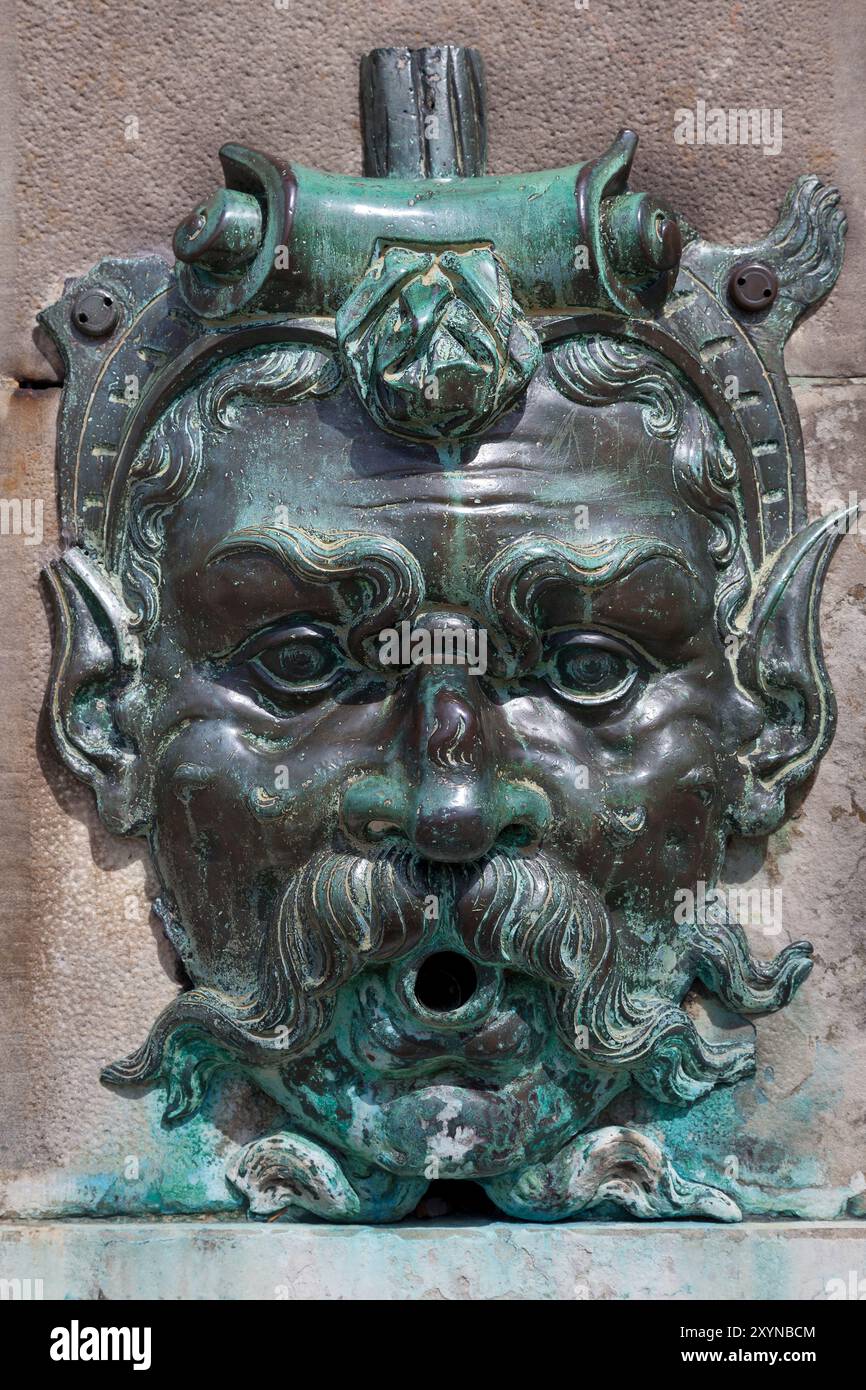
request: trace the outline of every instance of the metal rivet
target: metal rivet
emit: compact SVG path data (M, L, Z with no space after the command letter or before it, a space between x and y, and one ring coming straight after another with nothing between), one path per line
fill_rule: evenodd
M118 320L118 308L114 295L106 289L96 287L84 290L76 298L72 307L71 316L74 326L89 337L98 338L108 335L114 328Z
M777 275L769 266L755 262L741 262L731 270L728 285L729 295L735 306L743 312L754 313L770 308L777 297L779 287Z

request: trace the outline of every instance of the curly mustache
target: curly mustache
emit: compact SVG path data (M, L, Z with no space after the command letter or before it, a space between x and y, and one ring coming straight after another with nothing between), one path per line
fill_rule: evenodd
M179 1120L198 1109L216 1072L230 1067L276 1067L314 1047L331 1026L339 988L368 967L405 957L433 933L424 905L431 892L444 901L462 945L473 960L520 971L547 985L552 1019L564 1042L588 1068L627 1070L638 1084L665 1103L692 1102L721 1082L731 1083L754 1070L754 1045L748 1041L708 1042L678 1001L632 985L604 899L587 880L539 855L528 858L495 853L469 869L427 865L409 852L394 849L371 858L325 851L314 857L291 879L272 919L258 965L256 990L243 996L200 985L183 992L157 1018L142 1048L102 1072L108 1085L146 1085L161 1079L167 1084L165 1120ZM691 953L694 975L735 1012L758 1015L782 1008L811 970L809 942L791 943L771 962L754 959L738 923L694 924Z

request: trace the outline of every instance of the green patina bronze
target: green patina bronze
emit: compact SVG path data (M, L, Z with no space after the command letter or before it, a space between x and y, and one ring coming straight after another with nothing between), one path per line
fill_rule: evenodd
M183 1122L229 1074L251 1082L279 1108L280 1123L240 1149L227 1177L254 1214L386 1222L408 1214L439 1177L477 1182L504 1213L546 1221L592 1213L737 1219L741 1210L724 1176L679 1172L657 1137L614 1118L618 1099L638 1088L662 1114L747 1078L756 1065L752 1018L784 1006L811 970L808 942L758 960L715 889L731 835L763 835L784 821L789 790L809 778L833 736L834 704L819 641L820 587L847 514L807 523L802 442L781 354L795 322L828 294L840 269L845 226L836 191L804 177L791 190L776 228L752 247L711 246L628 181L637 137L623 131L601 157L550 172L487 177L482 65L470 49L378 50L361 65L366 177L324 175L232 144L221 151L227 185L179 224L174 268L154 256L104 261L41 316L67 372L57 451L64 552L48 572L58 620L48 714L61 757L93 790L110 831L146 837L161 887L156 906L184 982L142 1046L103 1074L112 1086L163 1085L168 1123ZM107 310L102 334L80 317L85 294ZM767 284L766 302L746 303L754 283Z
M452 440L480 434L523 393L543 359L538 336L515 303L505 265L489 247L425 252L394 245L376 257L357 287L337 311L336 330L342 356L359 397L378 426L408 438Z

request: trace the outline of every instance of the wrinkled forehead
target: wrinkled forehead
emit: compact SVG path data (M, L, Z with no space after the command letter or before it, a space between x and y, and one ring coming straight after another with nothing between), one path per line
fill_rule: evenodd
M248 584L271 563L263 558L229 561L218 578L206 559L219 541L243 528L287 525L321 533L363 533L398 540L421 565L428 600L474 608L482 572L506 547L530 535L586 546L631 535L662 543L684 557L680 572L652 580L670 606L694 610L695 622L712 610L715 572L708 548L709 522L688 506L675 485L672 463L675 440L657 438L646 429L640 404L625 401L600 408L569 403L546 383L537 383L521 409L509 413L484 439L455 452L402 441L375 428L347 388L325 401L288 405L243 405L227 430L204 429L201 469L191 492L167 517L163 577L178 602L208 601L214 586ZM651 565L643 577L626 581L626 600L639 607L655 571Z
M698 562L706 555L707 525L685 502L675 486L672 468L674 441L649 434L640 405L629 401L592 408L565 401L548 383L539 383L521 411L513 411L481 440L452 453L398 439L374 427L346 387L330 400L289 405L242 405L228 430L204 430L202 470L189 497L175 510L169 524L173 553L209 548L231 530L245 526L274 524L277 513L297 525L323 531L372 531L402 540L432 572L448 560L439 547L444 536L470 547L462 559L478 564L499 546L530 530L569 540L629 532L656 535L683 545Z

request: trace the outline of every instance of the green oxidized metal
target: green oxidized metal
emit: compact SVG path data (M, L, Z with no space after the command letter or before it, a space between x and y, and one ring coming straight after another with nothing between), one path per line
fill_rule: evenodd
M409 438L456 439L480 434L521 396L541 362L542 354L537 334L515 304L506 268L492 249L483 246L434 252L391 246L376 258L354 291L341 306L336 317L337 338L348 373L359 396L378 426Z
M637 1088L658 1108L688 1105L755 1070L754 1017L784 1006L811 969L807 942L757 960L715 886L731 835L765 834L785 817L787 792L812 773L832 738L835 705L821 656L818 617L823 577L847 515L806 523L803 450L781 351L798 319L827 295L840 269L845 225L836 191L804 177L791 189L777 227L752 247L711 246L628 181L637 137L623 131L599 159L506 179L486 176L482 64L472 50L378 50L361 65L367 177L324 175L232 144L221 151L227 185L179 224L174 268L154 256L103 261L41 316L67 371L57 450L64 551L48 573L58 618L48 714L61 757L93 790L110 831L146 837L161 889L155 905L185 980L141 1047L103 1073L112 1086L164 1086L167 1122L184 1121L225 1074L240 1074L278 1103L282 1122L239 1150L227 1177L254 1214L385 1222L409 1213L436 1178L476 1181L505 1213L544 1221L596 1212L738 1218L736 1185L721 1175L679 1173L659 1140L612 1117L611 1102Z

